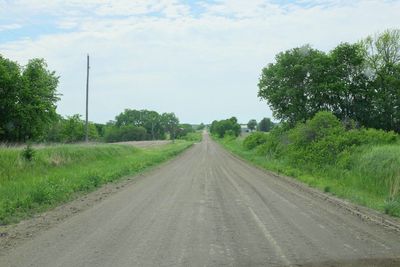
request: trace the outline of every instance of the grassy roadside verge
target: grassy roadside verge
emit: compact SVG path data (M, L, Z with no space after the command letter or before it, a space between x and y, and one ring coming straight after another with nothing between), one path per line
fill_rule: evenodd
M31 162L21 157L21 149L5 148L0 148L0 225L14 223L35 213L40 212L72 199L79 194L92 191L103 184L117 180L122 177L139 173L150 167L160 164L183 151L192 145L192 141L178 140L174 143L159 147L140 149L126 145L111 145L103 144L86 146L82 145L61 145L36 149Z
M390 190L399 190L381 181L385 178L399 179L391 174L396 173L400 166L390 160L398 157L400 161L400 144L371 146L363 146L353 150L351 155L345 155L352 166L347 168L336 164L319 166L317 167L304 163L303 167L297 166L291 162L284 158L274 158L266 156L265 153L260 153L260 149L246 149L243 144L244 138L234 138L228 136L224 138L213 138L219 143L228 150L251 163L262 168L292 177L322 191L329 193L348 200L354 203L362 205L400 218L400 197L398 196L389 200Z

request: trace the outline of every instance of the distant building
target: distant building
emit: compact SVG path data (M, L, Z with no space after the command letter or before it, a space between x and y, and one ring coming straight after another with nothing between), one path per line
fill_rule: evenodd
M240 124L241 130L241 135L251 132L247 125L248 124Z

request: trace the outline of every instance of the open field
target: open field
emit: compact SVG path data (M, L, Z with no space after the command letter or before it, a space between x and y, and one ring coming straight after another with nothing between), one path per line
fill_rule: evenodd
M160 163L183 151L193 143L180 140L173 144L169 144L140 149L133 146L113 144L69 145L46 146L41 148L34 148L33 160L29 161L20 155L24 151L20 148L0 148L0 224L15 222L32 214L46 210L60 203L72 199L75 195L93 190L101 185L118 179L124 176L136 174L150 167Z

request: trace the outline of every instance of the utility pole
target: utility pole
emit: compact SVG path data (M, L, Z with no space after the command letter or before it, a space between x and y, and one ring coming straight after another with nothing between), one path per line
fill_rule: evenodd
M85 141L87 142L89 141L88 136L89 127L88 122L88 107L89 89L89 68L90 70L89 61L89 53L87 56L87 72L86 89L86 122L85 127L86 131L85 136Z

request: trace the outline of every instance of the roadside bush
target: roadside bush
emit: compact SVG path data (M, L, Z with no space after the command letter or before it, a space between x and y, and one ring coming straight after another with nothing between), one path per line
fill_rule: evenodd
M29 144L23 149L21 154L24 160L28 161L32 161L34 157L35 153L35 151L32 147L31 144Z
M188 133L184 136L180 137L180 139L188 141L192 141L199 142L202 140L202 136L200 132L190 132L192 133Z
M318 113L311 119L304 123L298 123L293 129L287 129L284 127L275 127L257 148L257 153L274 158L284 158L292 164L296 166L312 166L319 167L323 165L332 165L340 161L343 166L348 166L350 158L342 159L342 155L346 154L349 150L353 150L357 147L364 145L392 144L398 142L398 135L393 132L386 132L382 130L370 129L353 129L346 131L342 123L330 112L323 111ZM249 140L243 143L244 147L247 149L253 145Z
M143 127L139 127L128 125L126 126L117 127L115 126L110 126L106 128L105 133L105 141L108 142L115 142L130 141L134 141L145 140L146 138L146 129Z
M251 134L244 139L243 144L244 147L249 150L253 149L258 146L265 143L266 142L268 138L268 134L267 134L263 132L255 132Z

